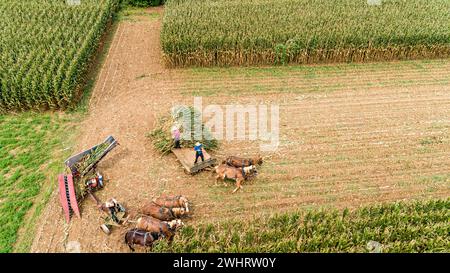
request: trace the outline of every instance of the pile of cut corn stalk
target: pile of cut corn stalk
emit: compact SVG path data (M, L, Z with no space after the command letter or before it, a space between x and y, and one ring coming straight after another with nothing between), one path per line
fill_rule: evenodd
M201 123L202 133L202 139L198 140L194 137L195 133L196 123L201 122L200 118L200 113L192 107L182 106L173 107L170 117L169 115L163 116L158 119L154 129L150 132L148 136L151 140L154 147L164 155L170 153L174 145L174 143L171 130L174 125L180 126L181 138L181 147L193 147L197 141L202 143L204 148L207 150L214 150L218 148L219 142L212 135L209 129L202 124ZM190 138L185 135L190 133ZM188 126L190 130L186 130L186 126Z

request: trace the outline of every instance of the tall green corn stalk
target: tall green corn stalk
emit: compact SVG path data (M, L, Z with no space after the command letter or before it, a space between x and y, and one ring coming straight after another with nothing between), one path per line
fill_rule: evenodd
M118 7L120 0L83 0L79 6L68 5L66 1L50 0L2 0L0 4L0 65L0 112L15 110L33 110L64 109L74 102L79 96L81 91L81 84L108 22Z
M441 252L448 253L450 249L449 229L450 207L450 199L441 200L406 202L368 206L352 211L345 209L341 211L328 209L305 212L304 211L287 213L270 217L250 218L245 221L228 221L217 223L205 223L194 227L189 226L180 230L173 243L169 244L163 241L156 245L152 250L158 252L267 252L271 253L278 252L371 252L370 244L373 240L381 245L381 252Z

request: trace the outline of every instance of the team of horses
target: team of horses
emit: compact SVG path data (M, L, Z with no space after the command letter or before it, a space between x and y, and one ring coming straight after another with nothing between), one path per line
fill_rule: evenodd
M244 181L256 176L257 174L257 166L262 165L263 161L262 157L258 156L254 158L244 158L233 156L229 156L219 165L215 167L216 178L215 182L216 186L219 180L223 180L224 184L226 185L225 180L232 180L236 182L236 187L232 193L234 193L243 188L242 184Z
M175 235L176 231L184 225L180 218L186 217L190 212L188 199L183 196L180 195L176 196L163 196L154 199L150 202L143 205L139 212L142 217L139 217L136 222L136 227L126 232L125 237L125 242L132 251L136 251L133 246L136 245L142 246L147 248L151 248L154 242L160 239L167 239L171 243Z
M151 248L154 242L161 239L166 239L171 243L178 229L185 225L180 219L190 214L190 208L188 199L180 195L175 196L162 196L154 199L150 202L143 205L139 211L142 216L137 219L135 228L127 231L125 235L125 242L132 251L135 251L134 245L142 246L147 248ZM262 157L258 156L253 158L244 158L233 156L229 156L213 169L216 175L215 182L216 186L220 179L225 183L228 180L234 181L237 185L232 194L243 188L242 183L246 180L253 178L257 175L257 166L262 165L263 161Z

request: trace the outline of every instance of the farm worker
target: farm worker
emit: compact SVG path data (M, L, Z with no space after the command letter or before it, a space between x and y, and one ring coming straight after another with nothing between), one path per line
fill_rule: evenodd
M196 164L199 157L201 157L203 163L204 161L204 156L202 150L202 144L198 142L197 142L194 147L195 153L196 151L196 156L194 164Z
M116 212L118 212L118 205L117 201L113 198L111 198L111 199L105 202L104 207L109 210L111 217L116 223L119 223L119 220L116 215Z
M175 146L175 148L181 148L180 143L180 136L181 134L179 129L178 126L174 126L172 129L172 136L174 140Z

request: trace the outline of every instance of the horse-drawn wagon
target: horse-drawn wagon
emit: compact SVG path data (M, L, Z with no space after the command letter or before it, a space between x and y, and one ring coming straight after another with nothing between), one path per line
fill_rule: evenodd
M71 157L65 161L65 164L69 170L70 174L60 174L58 177L60 201L64 211L66 221L69 222L72 214L74 213L79 217L81 217L79 210L78 202L84 198L87 193L99 202L93 194L93 191L103 187L103 178L96 170L98 163L113 149L119 144L112 136L109 136L101 143L91 148Z
M195 152L193 149L187 148L178 148L176 149L172 149L172 151L184 168L186 173L191 174L195 174L206 168L215 166L217 162L216 158L212 158L203 148L204 161L195 164Z

